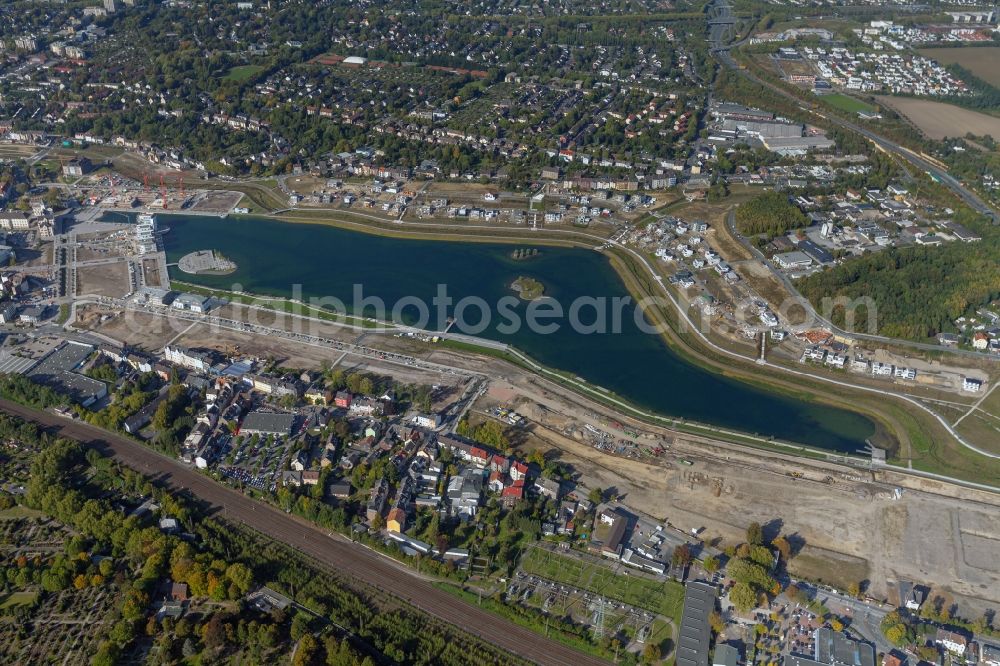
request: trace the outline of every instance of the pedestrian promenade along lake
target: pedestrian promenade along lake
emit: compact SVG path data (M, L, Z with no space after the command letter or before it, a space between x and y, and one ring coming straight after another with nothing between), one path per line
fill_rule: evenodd
M542 364L575 374L642 407L662 414L843 452L857 451L876 430L871 420L858 414L791 398L714 374L679 357L660 336L641 331L628 307L619 332L574 332L567 317L556 319L558 330L550 334L533 333L524 326L516 332L503 332L496 326L505 322L495 307L504 296L517 299L510 309L523 319L530 303L517 298L510 285L520 277L531 278L543 284L545 298L554 298L567 309L576 298L628 297L627 291L605 256L589 250L540 246L538 255L516 261L511 255L518 245L430 241L389 238L331 227L251 218L228 219L174 215L162 216L161 226L170 227L164 238L169 263L195 250L210 249L219 251L239 267L228 275L188 275L171 268L173 278L225 290L238 283L243 290L263 295L292 296L294 285L301 285L302 298L333 296L351 306L355 285L362 284L364 296L378 296L390 306L409 296L426 301L434 314L429 327L435 329L436 313L431 303L441 284L454 301L478 295L494 308L491 324L484 331L452 329L510 343ZM463 319L474 327L480 321L479 308L469 307ZM581 308L579 319L585 323L594 322L594 308ZM403 314L417 314L410 307Z

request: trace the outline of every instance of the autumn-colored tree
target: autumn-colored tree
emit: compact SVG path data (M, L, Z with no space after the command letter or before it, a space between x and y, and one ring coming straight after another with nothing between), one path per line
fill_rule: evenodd
M716 634L720 634L725 627L725 623L721 615L718 611L713 611L709 616L709 624L712 630Z
M226 570L226 577L235 587L236 595L241 597L247 593L252 585L253 581L252 573L248 567L241 563L233 563Z
M122 616L125 620L134 621L144 617L147 608L149 604L149 598L146 593L134 588L130 588L126 594L125 602L123 604L121 612Z
M307 666L312 663L315 658L319 648L319 643L309 632L301 637L292 662L293 666Z
M782 560L786 562L791 558L791 546L787 539L783 536L779 536L773 540L771 545L778 551Z
M202 641L208 649L213 650L224 645L226 638L226 633L224 624L221 615L216 613L206 622L202 628Z
M758 605L758 594L748 583L739 582L734 585L729 594L729 598L734 607L741 612L746 612Z

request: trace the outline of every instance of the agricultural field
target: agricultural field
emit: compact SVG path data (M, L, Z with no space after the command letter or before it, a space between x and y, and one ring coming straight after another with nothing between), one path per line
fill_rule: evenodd
M868 104L854 97L840 93L834 93L819 97L823 102L833 107L850 113L869 112L874 112L875 108Z
M572 557L555 554L540 548L532 548L522 557L521 564L523 571L557 582L563 583L660 614L678 624L683 605L684 588L681 584L671 580L661 582L636 575L618 573L601 563L591 563Z
M908 119L930 138L939 140L948 137L958 137L970 132L978 136L989 135L1000 141L1000 118L962 108L950 104L922 99L887 96L877 97L880 103L890 106Z
M927 57L932 58L944 65L956 64L970 71L977 77L994 86L1000 87L1000 68L996 67L1000 59L1000 47L988 47L932 48L920 49L919 53Z

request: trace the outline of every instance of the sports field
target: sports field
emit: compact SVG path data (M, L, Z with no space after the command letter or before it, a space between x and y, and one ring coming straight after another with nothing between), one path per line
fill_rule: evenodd
M1000 87L1000 47L969 47L920 49L919 53L927 57L932 58L944 65L957 64L970 71L977 77L996 87Z
M839 93L823 95L820 98L823 102L833 107L850 113L867 112L874 112L875 108L868 104L858 99L851 96Z
M264 70L264 67L256 65L244 65L231 68L223 79L239 82L247 80L258 74Z
M572 557L555 554L540 548L532 548L522 557L521 564L523 570L553 581L566 584L663 615L678 623L683 605L684 589L682 585L672 580L661 582L638 576L616 572L602 563L591 563Z

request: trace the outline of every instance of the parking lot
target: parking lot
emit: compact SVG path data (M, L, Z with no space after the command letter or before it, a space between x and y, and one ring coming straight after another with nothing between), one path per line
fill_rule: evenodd
M242 439L238 437L225 447L222 454L225 463L219 467L220 473L225 477L236 481L243 485L261 490L275 492L288 452L288 443L280 437L254 435Z

